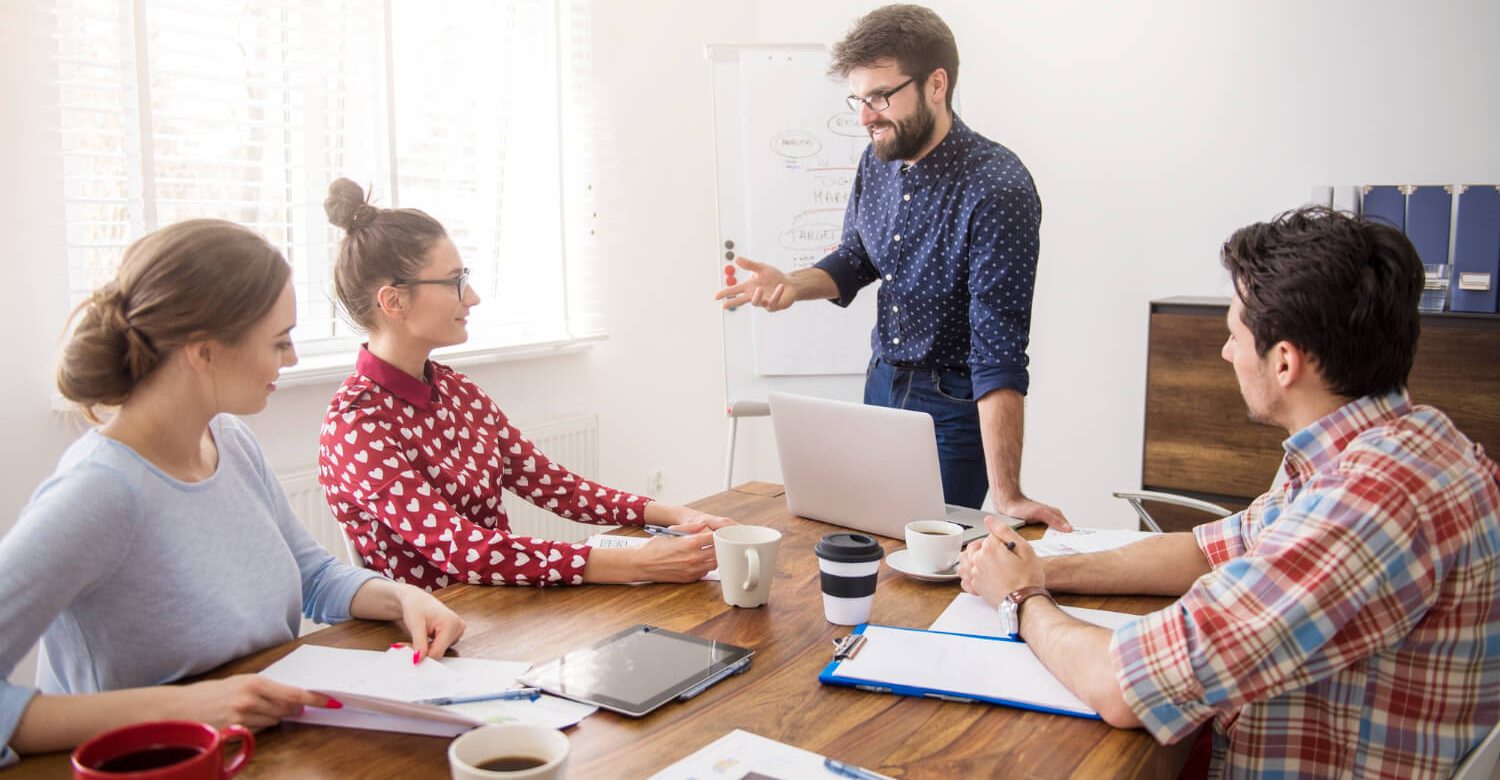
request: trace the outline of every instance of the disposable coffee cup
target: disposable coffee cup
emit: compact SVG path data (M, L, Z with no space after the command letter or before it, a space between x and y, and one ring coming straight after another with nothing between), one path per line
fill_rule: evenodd
M819 561L825 618L830 624L851 626L867 622L869 618L883 549L873 536L857 533L837 533L824 536L814 548Z

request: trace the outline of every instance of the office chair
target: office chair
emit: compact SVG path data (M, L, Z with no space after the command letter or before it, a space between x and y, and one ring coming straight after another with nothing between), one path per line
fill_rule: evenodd
M1144 501L1158 502L1196 510L1211 514L1215 520L1233 513L1228 509L1213 503L1174 494L1151 491L1123 492L1112 492L1114 497L1126 500L1136 512L1148 530L1159 533L1163 530L1142 504Z
M343 542L348 565L358 568L364 568L364 561L355 544L352 538L340 528L339 532Z
M1212 519L1218 519L1232 514L1231 510L1213 503L1175 494L1150 491L1122 491L1111 493L1114 497L1126 500L1136 512L1148 530L1159 533L1163 530L1157 522L1141 504L1146 501L1158 502L1201 511L1212 515ZM1286 480L1285 463L1283 459L1270 485L1271 490Z

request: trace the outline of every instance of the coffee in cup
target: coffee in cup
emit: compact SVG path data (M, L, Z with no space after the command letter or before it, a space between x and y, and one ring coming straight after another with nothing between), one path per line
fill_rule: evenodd
M913 567L924 573L937 573L949 571L956 565L962 546L964 528L956 523L940 520L922 520L908 523L905 528L905 537L909 556Z
M499 724L479 727L456 738L449 746L448 754L452 780L558 780L564 776L569 748L569 739L557 729L525 724Z
M819 562L826 621L838 625L856 625L868 621L883 551L879 543L870 535L858 533L837 533L824 536L814 549Z
M155 721L134 724L100 734L79 746L72 754L73 777L77 780L107 780L126 777L142 780L223 780L232 777L242 769L254 753L254 738L249 730L237 724L219 730L208 724L192 721ZM241 747L229 763L225 764L225 742L233 739L241 740Z

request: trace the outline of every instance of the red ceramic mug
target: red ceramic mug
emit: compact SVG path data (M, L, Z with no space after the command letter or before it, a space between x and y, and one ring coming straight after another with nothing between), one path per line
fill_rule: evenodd
M237 724L219 730L205 723L190 721L158 721L129 725L94 737L76 749L72 755L73 777L78 780L226 780L240 771L254 753L254 739L249 730ZM229 763L225 763L225 741L234 738L241 739L241 748Z

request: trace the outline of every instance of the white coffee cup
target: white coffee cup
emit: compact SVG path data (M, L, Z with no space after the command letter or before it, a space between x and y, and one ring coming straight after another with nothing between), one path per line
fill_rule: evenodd
M957 562L961 551L964 528L953 522L938 520L924 520L909 522L905 527L905 538L911 563L918 571L936 573L951 569Z
M714 542L724 601L729 605L741 607L757 607L767 603L776 568L777 549L781 538L781 532L764 526L730 525L714 531Z
M499 724L479 727L454 739L447 750L452 780L561 780L565 775L569 746L569 739L557 729L525 724ZM483 769L484 765L501 758L528 758L542 761L540 765L515 770Z

